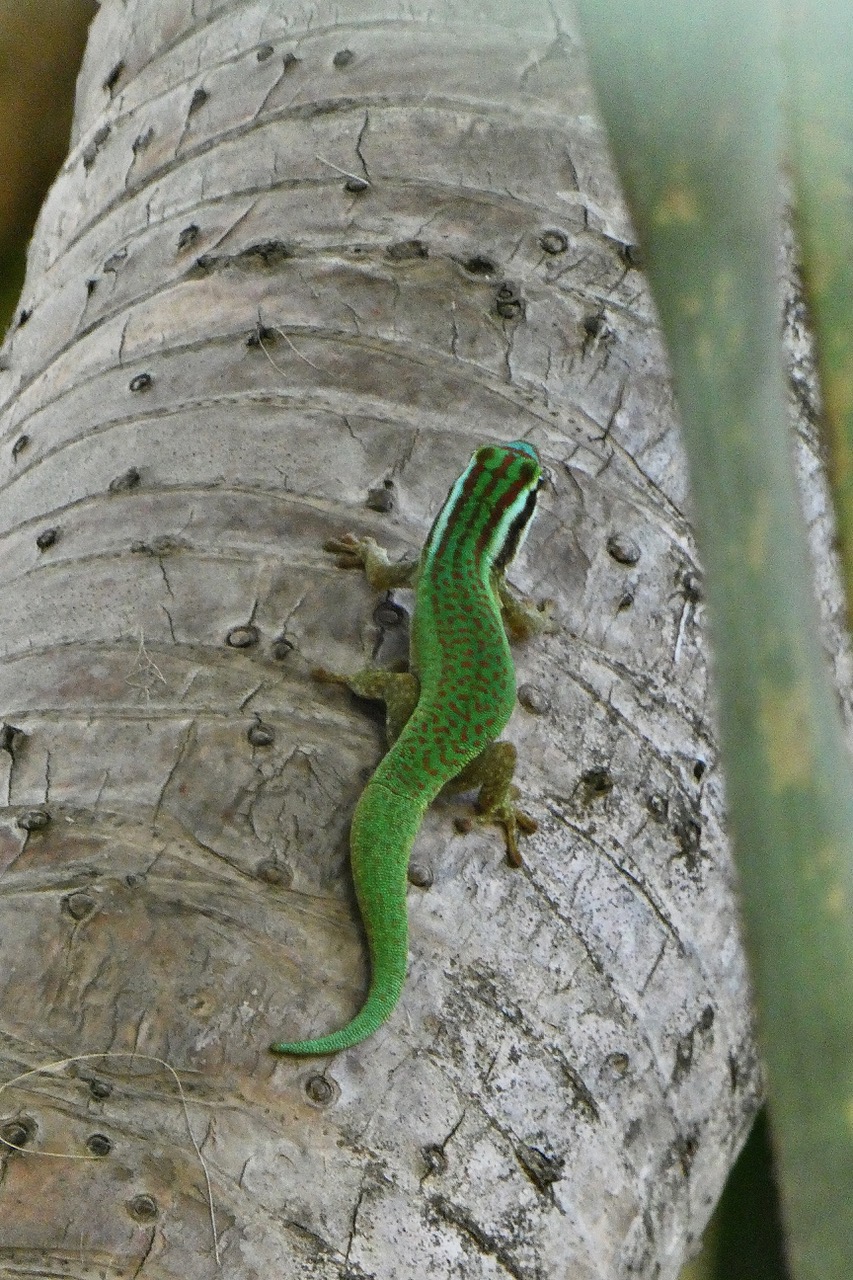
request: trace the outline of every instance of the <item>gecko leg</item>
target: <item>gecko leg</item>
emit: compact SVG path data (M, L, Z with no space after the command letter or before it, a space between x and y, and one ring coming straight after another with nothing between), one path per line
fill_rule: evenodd
M517 757L516 747L508 741L498 741L491 744L453 779L446 789L451 792L468 790L479 787L477 802L478 816L475 821L503 826L508 860L513 867L524 865L517 841L518 832L531 834L537 830L537 822L513 803L518 791L512 783Z
M361 698L384 702L386 710L386 734L389 747L396 740L415 707L419 696L419 682L413 673L367 668L349 675L335 673L319 666L312 673L313 677L324 682L342 684ZM418 566L418 561L390 562L386 551L370 536L358 537L349 533L324 542L324 550L336 556L336 566L347 569L363 568L369 585L378 590L389 590L394 587L412 585Z
M395 741L415 708L419 695L419 683L416 676L411 673L368 668L351 675L342 675L330 672L323 668L315 668L312 673L313 678L329 683L343 684L359 697L384 702L386 711L386 734L389 746Z
M539 826L533 818L513 803L518 791L512 783L517 757L516 747L508 741L498 741L490 744L453 779L445 787L446 793L460 792L480 788L476 804L478 815L473 821L485 824L497 824L504 830L508 861L515 868L524 864L518 845L518 833L532 834ZM351 675L334 674L323 668L315 668L312 674L316 680L344 685L359 697L384 702L386 711L386 735L390 746L397 738L417 705L419 694L419 682L413 674L368 668Z
M388 590L392 587L412 586L418 567L418 560L391 562L386 551L370 536L358 537L348 533L336 538L327 540L323 545L325 552L335 555L337 567L348 569L363 568L369 585L378 590Z
M527 639L536 634L557 632L559 628L553 617L554 600L545 600L537 604L510 588L504 579L500 577L495 584L500 603L502 619L510 639Z

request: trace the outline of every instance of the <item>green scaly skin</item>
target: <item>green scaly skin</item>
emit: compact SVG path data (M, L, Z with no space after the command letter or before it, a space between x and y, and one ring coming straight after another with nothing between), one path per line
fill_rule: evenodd
M327 544L342 567L363 566L372 586L414 585L416 594L410 646L411 675L370 670L345 678L318 671L319 678L345 683L359 695L386 700L391 744L356 805L350 835L352 873L370 955L371 981L364 1005L350 1022L334 1033L317 1038L272 1044L273 1053L305 1056L335 1053L356 1044L372 1034L393 1012L405 980L408 954L407 874L410 852L428 806L446 784L461 790L480 786L478 805L482 818L504 826L509 860L519 866L516 830L533 831L537 825L511 803L515 749L508 743L495 741L511 715L517 692L507 630L521 636L550 628L548 607L534 608L510 594L503 576L532 519L543 473L535 450L523 441L478 448L441 508L416 566L393 565L371 539L348 536Z

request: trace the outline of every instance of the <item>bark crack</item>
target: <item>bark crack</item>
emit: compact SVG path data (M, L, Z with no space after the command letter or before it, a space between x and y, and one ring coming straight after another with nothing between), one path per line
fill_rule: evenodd
M152 1227L149 1232L147 1244L145 1249L136 1268L132 1273L132 1280L135 1280L140 1275L150 1256L153 1248L156 1237L157 1231L156 1227Z
M454 1227L474 1245L480 1254L494 1259L503 1270L515 1280L532 1280L536 1273L521 1267L516 1261L505 1244L474 1221L473 1217L463 1207L453 1204L446 1196L436 1195L428 1201L430 1207L438 1218L443 1222Z
M168 621L172 642L177 644L177 639L174 628L172 616L168 609L164 605L160 605Z
M345 1269L349 1266L350 1255L356 1234L358 1215L360 1211L362 1203L367 1191L367 1178L365 1174L362 1180L352 1214L349 1233L344 1261Z
M362 150L363 141L366 135L369 123L369 111L366 111L363 123L356 140L355 148L355 152L362 165L366 181L371 182L368 166Z
M162 785L153 812L151 821L152 829L156 828L163 801L167 790L183 761L195 733L195 721L190 721L179 743L175 760Z

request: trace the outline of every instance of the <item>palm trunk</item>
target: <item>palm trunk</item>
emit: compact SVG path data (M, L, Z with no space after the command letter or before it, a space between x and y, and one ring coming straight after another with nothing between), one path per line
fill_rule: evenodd
M663 355L568 18L551 5L321 4L103 0L80 77L73 149L44 207L0 378L0 711L5 808L0 815L0 1079L73 1055L108 1054L21 1081L0 1094L1 1132L13 1143L0 1182L0 1258L8 1267L181 1277L248 1277L433 1276L672 1280L697 1241L757 1105L760 1089L726 845L684 473ZM435 807L415 845L408 982L394 1017L372 1040L326 1063L273 1059L267 1044L340 1026L361 1003L366 969L349 876L345 834L363 778L381 751L379 730L345 694L309 680L315 664L348 671L400 647L362 580L328 565L321 542L344 529L373 534L398 553L419 548L440 500L478 442L525 438L537 445L554 480L516 575L530 595L556 597L562 630L517 651L522 706L511 724L527 806L540 821L521 873L506 868L496 832L451 838L455 800ZM94 1160L39 1159L47 1150Z

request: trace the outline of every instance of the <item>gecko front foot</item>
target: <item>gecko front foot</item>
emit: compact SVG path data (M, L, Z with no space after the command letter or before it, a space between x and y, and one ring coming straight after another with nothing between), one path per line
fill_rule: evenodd
M369 585L378 590L387 590L397 587L413 585L418 566L418 561L407 560L391 562L387 553L371 536L357 537L350 532L337 537L326 540L322 549L336 557L335 562L338 567L345 569L363 568Z
M336 537L327 539L323 544L323 550L336 556L335 563L337 567L348 569L356 569L363 568L371 552L378 550L378 546L373 538L368 536L360 538L351 533L346 533Z

